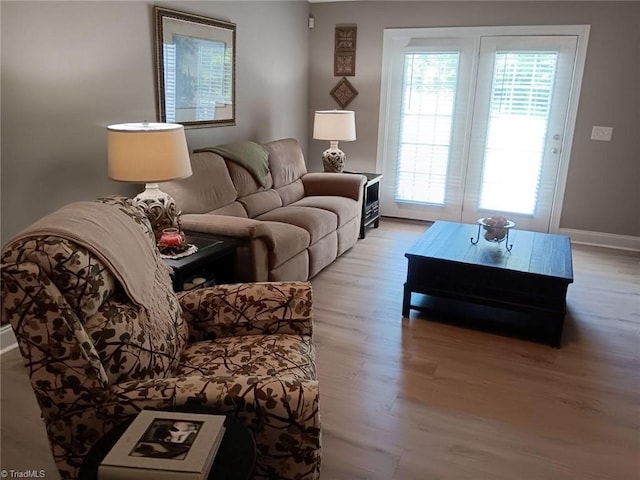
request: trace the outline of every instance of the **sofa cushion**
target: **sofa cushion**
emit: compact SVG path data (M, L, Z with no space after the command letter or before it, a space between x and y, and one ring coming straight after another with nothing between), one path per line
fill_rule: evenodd
M315 355L310 336L283 334L277 335L251 335L224 337L219 338L214 341L204 341L195 343L186 347L177 374L184 376L198 376L233 377L238 376L261 377L276 377L283 379L311 380L315 378Z
M297 140L290 138L270 142L263 145L269 153L269 164L274 188L278 188L289 184L299 179L307 172L302 150Z
M269 258L269 265L270 269L276 268L290 259L307 249L311 242L309 233L306 229L286 223L278 222L264 222L271 232L274 242Z
M273 186L272 174L269 172L265 179L265 186L263 187L259 184L255 177L246 169L237 163L230 160L225 160L232 181L237 191L238 197L243 197L257 192L262 190L269 189Z
M161 189L173 197L179 210L183 213L207 213L234 202L238 195L229 173L225 160L220 156L211 152L203 152L201 153L194 153L190 155L193 174L189 177L159 184Z
M269 211L282 206L282 200L276 191L271 189L259 192L240 198L239 201L244 207L249 217L254 218Z
M284 263L274 268L269 270L269 278L274 281L284 281L287 279L302 279L306 280L310 278L309 271L309 254L308 250L304 250L294 257L288 260Z
M339 228L358 216L361 212L360 205L357 201L349 198L333 196L311 196L309 197L305 197L290 206L296 206L313 207L318 208L332 212L337 215Z
M240 202L236 201L206 213L220 215L248 218L246 211L243 205Z
M314 244L319 240L337 229L337 217L334 213L317 208L307 207L285 206L268 212L256 218L257 220L266 221L280 222L297 226L302 228L310 233L310 244Z
M336 232L334 231L309 247L309 277L311 278L318 274L323 269L330 264L337 258L338 242L338 237Z
M302 180L297 180L285 186L276 189L276 190L282 201L282 205L285 206L289 205L303 198L305 194L304 186Z
M359 237L360 229L360 222L358 218L355 218L350 221L341 227L337 230L338 240L338 250L337 252L338 256L343 254L346 251L355 245Z

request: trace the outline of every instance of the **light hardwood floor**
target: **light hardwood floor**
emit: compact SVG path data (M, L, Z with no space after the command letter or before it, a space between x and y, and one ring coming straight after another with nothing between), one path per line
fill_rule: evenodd
M577 245L573 245L574 283L569 287L568 310L561 349L533 342L431 321L413 311L409 320L401 316L402 288L406 273L404 253L427 227L423 225L383 219L380 226L312 281L314 290L315 332L323 427L323 480L392 479L591 480L640 480L640 254ZM2 469L46 469L49 478L56 478L37 408L16 350L2 356L1 414L2 418Z

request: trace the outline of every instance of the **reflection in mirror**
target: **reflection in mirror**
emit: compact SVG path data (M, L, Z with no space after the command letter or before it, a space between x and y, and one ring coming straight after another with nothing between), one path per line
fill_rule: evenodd
M193 127L203 127L235 124L235 24L161 8L155 6L156 36L156 72L159 118L161 122L177 123Z

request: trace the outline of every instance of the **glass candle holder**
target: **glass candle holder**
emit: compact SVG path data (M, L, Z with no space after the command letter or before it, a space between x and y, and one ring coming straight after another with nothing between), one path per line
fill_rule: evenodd
M176 247L180 246L183 242L183 238L181 233L178 228L165 228L162 232L161 236L159 240L158 245L162 247Z

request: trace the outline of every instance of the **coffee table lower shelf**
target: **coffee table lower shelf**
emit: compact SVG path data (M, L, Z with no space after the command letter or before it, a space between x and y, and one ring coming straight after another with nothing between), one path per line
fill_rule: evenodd
M503 335L511 336L548 344L555 347L560 347L565 314L558 314L542 311L537 311L511 306L507 308L488 302L482 303L475 301L455 299L449 296L438 296L412 292L408 292L410 299L403 307L403 317L409 317L411 309L428 315L428 319L454 325L488 332Z

